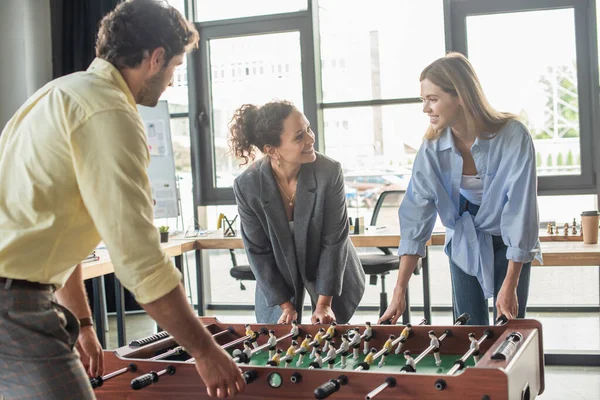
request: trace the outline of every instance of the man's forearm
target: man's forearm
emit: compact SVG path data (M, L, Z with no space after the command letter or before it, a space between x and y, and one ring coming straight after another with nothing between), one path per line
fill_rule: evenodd
M152 318L164 329L174 336L178 344L184 347L188 353L197 358L202 354L203 350L213 343L213 339L207 330L201 323L188 303L181 283L177 287L166 295L150 303L141 305Z
M57 302L68 309L79 319L91 317L91 311L89 306L82 275L82 266L79 264L69 278L63 287L59 290L56 293Z

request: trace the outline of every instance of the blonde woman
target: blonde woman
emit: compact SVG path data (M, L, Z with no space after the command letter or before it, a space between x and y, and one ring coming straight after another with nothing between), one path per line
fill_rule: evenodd
M411 181L399 210L401 225L401 238L398 254L402 256L398 278L391 303L379 321L390 319L395 323L406 307L405 294L409 279L420 257L425 256L425 244L430 237L438 214L446 230L445 251L449 258L453 293L454 312L458 315L467 312L470 316L470 325L489 325L488 298L494 297L494 315L505 315L508 319L524 317L528 294L531 261L535 258L541 259L538 235L538 210L536 192L535 152L529 131L514 115L496 111L487 101L473 67L462 54L451 53L426 67L420 76L423 111L430 117L430 125L415 160Z

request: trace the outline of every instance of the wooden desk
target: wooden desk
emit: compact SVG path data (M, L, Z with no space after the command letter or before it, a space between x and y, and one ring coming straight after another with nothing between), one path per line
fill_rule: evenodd
M114 272L114 267L111 261L108 250L104 249L95 251L100 260L81 264L82 268L83 280L92 279L94 295L92 299L94 306L94 317L97 336L103 348L106 342L104 320L104 304L101 297L104 291L104 287L103 276ZM175 237L167 243L161 243L161 246L167 255L175 258L175 264L178 269L183 272L182 267L182 254L188 251L196 250L196 243L194 238L181 238ZM117 319L117 329L118 345L121 346L125 345L126 339L126 332L124 320L125 313L124 296L124 290L118 279L115 279L115 304Z

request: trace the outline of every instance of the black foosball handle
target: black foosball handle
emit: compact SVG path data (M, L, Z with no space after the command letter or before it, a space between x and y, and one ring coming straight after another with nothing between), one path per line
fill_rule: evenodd
M258 375L256 371L254 370L248 370L243 373L243 377L246 383L246 384L250 384L254 382L257 378Z
M90 383L93 389L98 388L102 386L104 381L102 376L97 376L96 378L92 378L90 379Z
M330 395L338 391L341 385L346 385L348 382L348 378L344 375L340 375L337 379L333 379L327 382L315 389L314 394L316 399L324 399Z
M133 379L130 384L133 390L139 390L152 384L158 382L161 375L166 374L173 375L176 371L175 366L170 365L163 370L159 372L152 371L149 373L145 374Z
M508 318L504 315L502 314L496 319L495 324L496 326L500 326L505 324L508 322Z
M140 376L135 378L131 381L131 388L135 390L139 390L152 384L156 382L160 379L158 375L155 371L151 371L151 372Z

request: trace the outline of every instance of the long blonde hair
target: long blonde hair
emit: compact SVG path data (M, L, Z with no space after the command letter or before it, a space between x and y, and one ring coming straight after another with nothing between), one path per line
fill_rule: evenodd
M467 129L471 132L475 132L480 139L490 139L509 121L517 118L514 114L498 111L491 106L484 94L479 80L471 64L465 56L456 52L450 52L444 57L438 59L429 65L421 72L420 81L427 79L447 93L462 99L463 109L467 124ZM433 140L439 138L442 130L437 131L430 125L425 134L425 139Z

